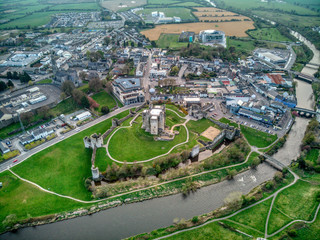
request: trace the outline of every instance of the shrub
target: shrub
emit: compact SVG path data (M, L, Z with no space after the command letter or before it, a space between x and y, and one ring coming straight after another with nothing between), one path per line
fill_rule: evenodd
M192 219L192 223L196 224L197 222L198 224L199 220L198 216L194 216Z
M266 189L270 190L274 188L274 182L272 181L268 181L265 186L266 188Z
M297 235L297 231L295 229L291 229L287 231L287 232L290 237L296 237Z
M278 183L282 182L283 178L283 176L282 172L277 171L274 176L274 180Z

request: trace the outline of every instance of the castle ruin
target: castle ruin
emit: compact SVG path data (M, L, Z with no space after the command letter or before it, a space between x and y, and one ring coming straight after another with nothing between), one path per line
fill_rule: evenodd
M92 179L95 181L99 181L100 179L100 175L98 167L93 166L95 165L96 149L102 147L103 143L102 135L94 133L90 137L86 136L83 139L85 147L85 148L89 148L93 149L93 152L91 160L92 165L91 169L92 175Z
M142 129L145 129L145 131L150 133L153 135L158 135L165 130L165 119L166 115L165 110L165 105L159 106L161 105L152 106L154 105L150 104L149 109L144 110L142 113L142 117L143 121L142 125Z

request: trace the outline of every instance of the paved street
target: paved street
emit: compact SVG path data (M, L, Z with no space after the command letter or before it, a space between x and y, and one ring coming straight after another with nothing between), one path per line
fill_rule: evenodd
M5 161L0 164L0 172L2 172L13 166L14 166L22 162L31 156L45 149L78 133L99 123L113 117L118 114L127 110L131 108L140 106L142 104L140 103L138 104L134 104L117 109L114 111L95 120L83 126L82 126L80 131L75 131L80 128L77 128L69 132L64 135L63 139L60 138L62 137L56 137L56 138L37 147L27 152L24 152L19 156L13 159ZM15 159L19 160L15 163L13 163L13 162Z

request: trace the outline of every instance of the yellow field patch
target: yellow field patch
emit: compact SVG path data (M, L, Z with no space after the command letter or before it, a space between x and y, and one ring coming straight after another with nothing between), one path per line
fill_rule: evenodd
M206 129L202 134L201 132L201 136L206 137L206 138L211 140L211 141L217 137L219 135L221 131L218 129L211 126L210 127Z
M248 36L245 32L249 29L253 29L255 28L252 21L236 21L232 22L220 22L216 23L204 22L191 23L179 24L175 24L157 25L155 28L143 31L141 33L151 40L158 40L158 39L162 33L167 34L169 33L174 34L181 34L182 31L194 31L197 35L201 31L211 29L217 30L224 31L227 36L245 37Z

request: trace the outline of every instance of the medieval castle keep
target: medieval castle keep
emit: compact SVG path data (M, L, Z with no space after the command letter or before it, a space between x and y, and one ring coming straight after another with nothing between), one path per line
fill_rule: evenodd
M154 106L151 104L148 109L144 110L142 113L143 122L142 125L142 129L145 129L145 131L150 133L153 135L157 135L163 131L165 130L165 116L166 118L165 109L165 105L159 106L161 105Z

